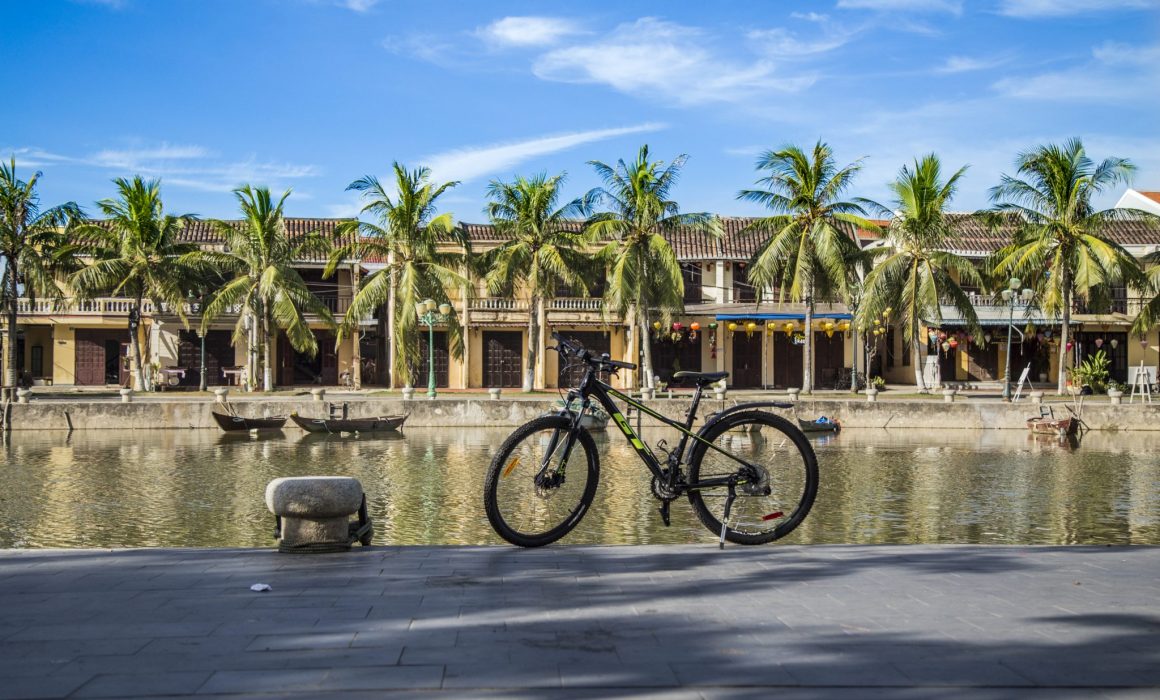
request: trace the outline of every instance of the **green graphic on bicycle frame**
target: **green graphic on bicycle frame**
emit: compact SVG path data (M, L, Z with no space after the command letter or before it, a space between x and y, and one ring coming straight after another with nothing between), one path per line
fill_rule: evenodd
M612 418L629 440L633 447L639 451L644 451L651 455L651 451L636 435L632 430L625 418L620 412L612 412Z

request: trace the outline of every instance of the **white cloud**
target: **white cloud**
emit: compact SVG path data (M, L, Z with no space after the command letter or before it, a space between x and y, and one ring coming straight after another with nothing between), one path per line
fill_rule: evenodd
M984 58L977 58L961 56L951 56L946 61L943 66L936 68L934 72L942 74L955 74L990 69L1007 63L1010 59L1006 57Z
M292 181L319 175L316 166L258 160L252 157L244 160L224 161L204 147L193 145L172 145L164 142L156 146L121 149L105 149L83 156L71 156L53 153L39 148L28 147L9 149L23 167L45 167L55 165L70 165L96 168L107 172L112 177L139 175L162 179L165 185L210 192L228 192L241 184L265 185L274 190L286 189Z
M824 36L810 40L800 39L783 27L763 30L755 30L748 33L747 38L765 55L784 58L809 56L829 52L846 44L858 33L854 31L830 31Z
M647 123L626 127L576 132L536 138L522 141L461 148L430 155L419 160L432 170L432 180L439 182L455 180L466 181L485 175L506 171L516 165L537 157L569 149L581 145L625 135L655 131L666 128L665 124Z
M836 7L848 9L864 9L882 11L912 11L949 12L955 14L960 14L962 10L962 0L839 0Z
M1002 0L999 11L1003 15L1022 18L1055 17L1087 13L1099 13L1125 9L1143 9L1160 7L1158 0Z
M518 17L512 16L500 19L478 30L476 34L489 43L498 46L507 46L526 47L551 45L563 37L580 33L581 29L572 21L559 18L528 16Z
M796 92L814 83L814 76L800 75L783 78L775 77L775 64L766 58L742 65L722 59L709 50L710 39L702 30L652 18L643 18L632 23L620 25L604 38L549 51L535 61L533 71L539 78L562 82L604 84L627 94L659 97L681 104L693 104L718 101L737 101L752 96L756 91Z
M828 15L812 12L805 13L795 12L790 13L791 18L812 22L816 22L820 23L825 22L829 19Z
M1111 100L1140 103L1157 101L1157 91L1144 86L1153 86L1160 82L1160 44L1137 46L1115 43L1106 43L1093 49L1093 60L1083 65L1064 70L1025 77L1009 77L995 83L993 87L1002 94L1014 98L1033 100L1079 102L1098 100Z
M366 13L373 9L381 0L336 0L336 4L349 10L359 13Z

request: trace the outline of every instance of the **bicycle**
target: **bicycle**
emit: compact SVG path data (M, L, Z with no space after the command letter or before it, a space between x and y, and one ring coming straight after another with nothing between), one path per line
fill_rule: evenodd
M744 403L713 413L698 431L691 430L704 388L727 377L729 372L677 372L673 378L696 383L692 403L683 423L667 418L601 380L599 375L636 366L591 353L578 342L552 333L562 360L582 363L586 369L578 387L570 390L559 412L539 417L516 429L501 446L488 468L484 488L484 505L489 522L500 537L517 546L538 547L557 541L577 526L595 498L600 468L595 442L580 420L598 403L608 413L652 475L652 495L661 502L660 515L665 526L670 525L670 504L684 494L704 525L724 542L751 545L768 543L791 533L807 516L818 490L817 458L805 434L792 422L760 408L790 408L793 404L770 402ZM680 442L670 451L661 439L656 448L666 455L663 463L633 430L612 397L681 432Z

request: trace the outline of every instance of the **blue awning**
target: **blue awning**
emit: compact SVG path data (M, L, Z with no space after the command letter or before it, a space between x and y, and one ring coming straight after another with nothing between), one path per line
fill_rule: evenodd
M740 314L716 314L716 320L804 320L804 313L768 312L758 312L760 313ZM848 313L824 312L817 312L813 314L813 318L818 319L827 319L852 320L852 315Z

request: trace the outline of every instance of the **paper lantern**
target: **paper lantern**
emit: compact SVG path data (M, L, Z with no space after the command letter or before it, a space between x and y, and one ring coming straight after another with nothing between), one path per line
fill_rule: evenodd
M832 321L828 321L823 324L823 329L832 333L835 327L835 323Z
M730 332L735 332L737 329L737 324L733 322L730 322L727 327Z
M1104 342L1103 338L1099 338L1095 339L1094 343L1097 349L1103 347L1101 346L1105 343Z
M679 322L674 322L672 325L672 329L675 331L680 331L683 327L681 323Z
M699 323L694 321L690 325L690 329L695 332L700 330L700 325Z
M787 336L791 335L794 329L794 323L790 322L785 322L782 327L784 331Z
M938 339L938 334L936 330L932 329L928 331L928 337L931 343Z
M711 330L716 330L716 329L719 325L715 322L710 322L707 327Z
M989 344L991 341L993 337L991 333L987 331L984 335L984 342Z
M751 335L757 328L757 324L753 321L749 321L745 327L747 334Z
M1074 341L1069 340L1066 344L1065 348L1066 348L1067 352L1073 350L1074 345Z
M959 339L952 337L947 342L950 348L955 349L959 344Z
M660 321L656 321L652 323L654 330L655 330L659 331L662 325Z
M879 326L881 325L881 321L877 319L874 320L874 324L875 326Z
M941 345L942 348L944 352L948 352L951 348L950 342L948 341L944 341Z
M851 326L850 322L847 320L843 320L839 326L839 330L845 332L849 330Z
M1146 349L1148 348L1149 344L1148 340L1145 338L1141 338L1139 341L1141 348Z
M1110 345L1112 349L1116 349L1118 346L1118 339L1112 338L1109 342Z

